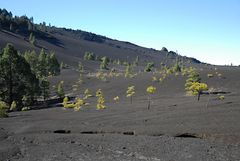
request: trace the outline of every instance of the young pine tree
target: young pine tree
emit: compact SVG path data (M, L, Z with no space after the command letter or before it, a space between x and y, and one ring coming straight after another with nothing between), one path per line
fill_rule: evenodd
M57 94L59 98L64 98L65 95L63 85L64 85L64 81L60 81L57 86Z
M107 71L108 67L107 67L109 62L109 58L105 56L106 57L102 57L101 60L100 68L101 70L106 69Z
M50 85L49 81L45 78L44 77L41 81L40 85L43 99L45 103L46 100L49 96L49 85Z

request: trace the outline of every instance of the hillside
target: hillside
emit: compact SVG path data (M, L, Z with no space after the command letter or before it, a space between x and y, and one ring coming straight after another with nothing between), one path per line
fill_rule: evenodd
M33 19L25 16L19 17L13 17L11 13L0 9L0 48L5 47L0 57L0 160L23 161L29 160L34 161L47 160L55 161L77 160L92 161L187 161L238 161L240 157L240 94L239 89L240 67L232 66L216 66L203 63L193 58L184 57L163 47L161 51L143 47L127 42L116 40L88 32L48 26L44 23L34 24ZM28 50L35 50L40 55L34 54L19 55L17 50L22 53ZM96 54L93 59L84 59L86 51ZM28 98L32 98L33 102L27 103ZM59 62L64 62L68 66L62 66ZM59 60L55 57L54 53L49 51L54 51ZM11 42L14 46L10 45L4 46ZM15 98L10 101L7 97ZM102 65L108 66L103 69Z
M0 22L3 24L0 27L0 48L2 48L8 43L12 43L19 51L23 52L27 50L34 50L39 51L43 48L50 51L54 51L59 59L65 63L71 66L76 66L80 60L81 61L83 57L85 52L92 52L96 55L101 56L106 56L113 60L119 60L123 61L132 62L136 59L137 55L139 58L139 64L144 66L149 62L154 62L156 66L161 63L168 64L166 65L175 63L176 59L180 60L186 64L197 64L201 63L201 62L193 58L184 57L179 55L175 52L169 51L165 48L160 51L153 49L143 47L127 42L115 40L99 35L79 30L75 30L48 26L44 23L40 24L34 24L32 19L25 16L20 17L10 18L8 22L5 18L6 23L3 23L3 18ZM35 36L36 41L36 45L32 45L29 41L29 37L31 33ZM7 17L11 17L12 13L7 11L1 13Z

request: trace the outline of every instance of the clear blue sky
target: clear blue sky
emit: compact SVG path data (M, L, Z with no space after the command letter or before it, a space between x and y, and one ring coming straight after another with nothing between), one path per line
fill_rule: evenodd
M179 54L194 57L202 61L214 64L229 64L240 65L240 0L43 0L39 1L31 0L1 0L0 4L0 8L5 8L10 11L15 15L22 15L33 16L36 23L44 21L53 25L57 26L83 30L107 36L111 38L132 42L142 46L158 49L160 49L164 46L173 51L177 50Z

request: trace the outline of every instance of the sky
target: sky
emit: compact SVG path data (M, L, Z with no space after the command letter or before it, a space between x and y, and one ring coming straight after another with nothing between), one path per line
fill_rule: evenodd
M176 51L182 55L196 58L203 62L219 65L240 65L240 0L43 0L39 1L31 0L0 0L0 8L5 8L9 11L18 16L25 15L29 17L33 17L35 23L45 22L58 27L63 27L88 31L115 39L132 42L138 45L159 50L164 46L169 50Z

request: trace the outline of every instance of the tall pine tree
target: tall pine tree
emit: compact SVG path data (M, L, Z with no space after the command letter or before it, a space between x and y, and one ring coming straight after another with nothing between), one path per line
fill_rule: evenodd
M38 89L38 80L34 74L32 72L30 66L24 58L20 55L17 52L11 44L7 44L3 51L0 55L0 86L1 84L0 93L0 99L8 103L9 106L14 101L16 101L20 106L22 103L22 99L24 95L29 96L33 96L37 93Z

